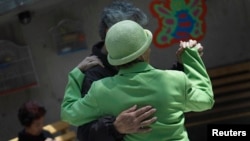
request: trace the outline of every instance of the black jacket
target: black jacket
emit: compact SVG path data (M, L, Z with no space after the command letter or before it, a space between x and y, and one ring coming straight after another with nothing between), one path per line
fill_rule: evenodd
M54 138L51 133L45 130L42 130L42 131L39 135L35 136L28 133L23 129L23 130L18 133L18 141L45 141L46 138L52 138L52 139Z
M115 118L114 116L107 116L99 119L86 124L78 127L77 132L77 138L81 141L119 141L123 139L123 135L117 132L113 125ZM109 64L107 60L107 55L103 54L101 51L102 47L104 46L104 42L99 42L93 46L91 55L96 55L102 62L105 67L104 68L98 65L92 68L91 68L84 72L85 76L82 86L82 97L86 96L85 95L88 91L94 81L107 77L115 75L117 73L117 69Z
M115 122L115 117L113 116L106 116L86 124L78 127L77 132L77 138L81 141L120 141L123 139L124 135L119 133L115 128L113 125L114 120ZM105 67L104 68L98 65L92 68L91 68L84 72L85 76L82 86L82 96L83 98L88 91L94 81L117 74L117 69L109 64L107 60L107 55L103 54L101 51L102 47L104 46L104 42L99 42L93 46L91 55L96 55L102 62ZM181 64L177 63L173 65L172 69L179 70L183 70L183 66Z

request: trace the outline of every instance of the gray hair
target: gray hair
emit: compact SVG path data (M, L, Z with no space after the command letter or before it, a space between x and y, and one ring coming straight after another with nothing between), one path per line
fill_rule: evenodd
M107 30L113 25L118 22L124 20L132 20L143 26L147 25L148 21L147 15L141 10L133 5L133 4L126 1L118 0L114 0L109 6L105 7L101 15L101 19L99 27L99 34L102 40L104 40L105 39Z

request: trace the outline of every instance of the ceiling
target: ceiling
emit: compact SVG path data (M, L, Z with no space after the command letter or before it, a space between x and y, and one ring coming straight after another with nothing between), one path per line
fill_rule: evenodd
M41 0L1 0L0 3L0 15L3 15L19 8L25 6L31 5Z
M0 24L4 22L7 22L14 19L17 19L17 14L24 11L28 10L32 12L33 13L41 13L45 11L46 11L46 9L50 7L59 5L59 3L60 3L67 0L1 0L0 3Z

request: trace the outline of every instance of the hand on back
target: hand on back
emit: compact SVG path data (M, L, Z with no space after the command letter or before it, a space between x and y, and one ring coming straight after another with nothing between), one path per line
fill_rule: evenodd
M90 56L85 58L79 63L77 67L82 71L84 71L88 70L88 69L93 67L97 65L99 65L103 67L105 66L103 64L97 56L93 55L94 56Z
M157 120L157 117L154 117L153 115L156 111L156 109L151 107L152 106L145 106L141 108L137 109L137 107L136 105L124 111L118 115L114 123L114 125L117 131L122 134L139 133L145 133L151 131L151 127L147 127Z

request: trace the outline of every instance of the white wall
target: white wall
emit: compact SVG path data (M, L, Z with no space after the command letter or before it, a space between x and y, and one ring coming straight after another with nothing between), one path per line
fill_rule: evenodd
M17 109L25 100L34 99L40 101L47 109L46 123L52 122L60 119L60 103L64 94L64 88L67 82L67 73L81 61L86 56L90 53L91 46L99 39L98 32L98 27L99 15L103 7L108 4L111 0L93 1L71 0L73 1L62 3L56 6L50 7L43 11L35 13L31 23L27 25L20 25L20 29L16 32L22 32L23 38L24 40L30 47L34 61L34 65L36 70L39 81L39 86L19 92L13 93L6 95L0 96L0 140L6 140L12 137L16 136L21 127L17 119ZM248 36L250 33L250 18L250 8L250 0L206 0L208 9L206 18L207 26L205 38L202 41L205 53L203 57L204 61L208 68L216 67L221 65L230 64L250 59L250 45L248 41ZM55 25L59 16L69 16L73 18L81 20L83 23L88 49L62 56L57 55L54 49L54 44L48 31L51 26ZM154 66L158 68L168 68L175 60L175 52L179 46L175 45L174 46L166 49L160 49L153 47L151 59ZM149 29L153 31L155 30L157 25L156 20L148 11L150 0L140 1L133 0L134 4L145 11L148 15L150 20ZM10 22L18 22L16 19Z

